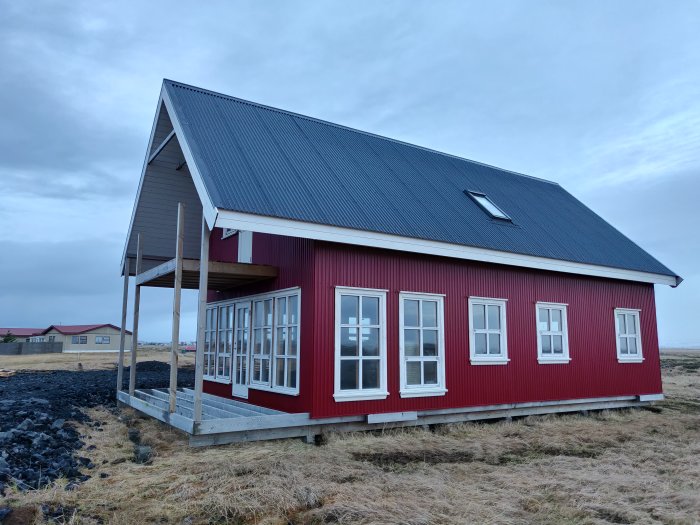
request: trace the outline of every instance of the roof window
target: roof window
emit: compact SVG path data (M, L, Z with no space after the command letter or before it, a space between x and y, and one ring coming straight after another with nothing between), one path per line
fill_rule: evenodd
M486 194L479 192L467 190L464 190L464 193L471 198L485 211L493 218L504 220L511 221L511 218L496 205Z

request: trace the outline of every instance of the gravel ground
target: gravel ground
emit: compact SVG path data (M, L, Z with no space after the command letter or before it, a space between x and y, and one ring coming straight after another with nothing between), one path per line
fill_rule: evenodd
M4 495L6 484L16 484L22 491L44 487L59 477L69 478L68 491L78 483L89 479L89 470L94 467L90 460L80 455L80 450L85 445L73 423L78 422L99 427L100 422L91 422L83 409L102 405L116 408L115 390L116 370L100 371L75 371L21 372L9 377L0 378L0 495ZM137 363L137 388L153 388L166 386L169 381L169 365L154 361ZM194 382L194 370L189 367L178 371L178 386L192 386ZM124 369L124 389L128 388L129 368Z

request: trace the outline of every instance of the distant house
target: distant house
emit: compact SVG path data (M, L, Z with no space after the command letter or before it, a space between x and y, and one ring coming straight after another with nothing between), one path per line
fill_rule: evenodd
M92 324L88 325L52 325L47 328L0 328L0 339L8 333L16 337L17 342L63 342L63 352L86 352L109 351L118 351L120 343L120 327L110 324ZM131 349L131 332L125 331L125 343Z
M192 434L192 444L313 434L337 424L346 429L433 423L543 413L637 406L662 398L654 284L676 287L682 279L562 188L559 184L297 114L166 80L163 84L122 259L125 306L128 276L136 276L134 332L138 330L140 287L174 287L173 340L179 335L179 288L200 289L195 389L176 392L173 373L170 390L136 391L133 366L129 392L119 392L119 400Z
M33 337L41 336L44 329L42 328L0 328L0 339L4 337L9 334L15 337L17 342L30 342Z
M90 325L52 325L41 332L40 337L47 342L63 342L63 352L86 352L109 351L118 351L120 343L120 327L110 324L92 324ZM125 336L127 348L131 348L131 332L126 331Z

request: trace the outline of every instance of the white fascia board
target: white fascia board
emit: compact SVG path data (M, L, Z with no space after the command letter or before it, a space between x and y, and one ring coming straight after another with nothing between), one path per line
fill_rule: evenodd
M203 213L208 226L211 231L214 227L217 216L217 210L213 205L195 161L185 135L182 130L177 113L174 108L164 84L161 91L161 98L164 103L167 110L177 138L187 163L188 168L192 178L203 208Z
M657 274L560 260L473 247L387 234L319 224L218 209L215 226L243 230L319 240L447 257L573 274L675 286L680 282L676 277Z

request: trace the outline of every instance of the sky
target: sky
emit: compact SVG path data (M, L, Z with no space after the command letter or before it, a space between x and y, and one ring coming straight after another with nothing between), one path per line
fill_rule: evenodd
M664 346L700 346L700 204L700 3L693 1L489 1L221 2L91 2L26 2L0 1L0 326L42 327L51 324L120 323L122 286L119 264L162 80L168 78L346 125L557 182L686 280L678 287L657 286L659 338ZM142 291L140 340L169 341L172 291L146 288ZM195 292L186 291L183 298L182 339L195 339Z

